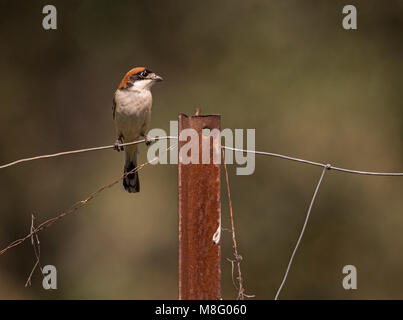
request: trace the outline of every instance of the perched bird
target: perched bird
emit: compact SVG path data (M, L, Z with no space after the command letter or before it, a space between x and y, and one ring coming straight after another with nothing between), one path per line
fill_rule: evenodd
M151 120L152 96L150 89L155 83L164 80L153 72L143 67L136 67L126 73L114 95L113 102L113 115L117 136L114 146L117 151L123 150L123 147L119 147L119 144L126 143L138 140L142 137L145 137L147 146L151 142L146 134ZM137 167L137 145L131 145L129 146L124 146L125 156L124 173L130 172ZM123 180L124 189L128 192L133 193L140 191L140 187L138 173L134 172L127 175Z

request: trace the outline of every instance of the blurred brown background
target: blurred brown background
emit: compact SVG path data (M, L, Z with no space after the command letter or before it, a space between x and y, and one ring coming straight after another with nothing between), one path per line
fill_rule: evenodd
M8 1L2 0L0 9L0 98L0 164L30 156L114 143L115 136L111 111L112 96L124 73L134 66L145 65L165 78L164 82L155 86L152 127L168 130L170 120L175 120L179 112L192 113L198 105L204 114L221 113L223 128L256 128L256 149L280 153L354 169L381 171L403 171L403 96L402 85L403 63L403 5L401 1L263 1L259 0L189 1ZM0 298L101 299L177 299L177 168L173 165L147 167L141 171L142 192L135 195L126 194L119 185L106 191L82 209L40 233L43 265L54 264L58 271L58 290L44 291L40 274L36 271L31 288L23 288L35 260L31 244L27 242L0 257ZM370 299L403 298L403 179L398 177L370 177L328 172L312 212L311 219L280 299ZM304 220L321 169L279 159L257 156L255 175L236 177L233 165L229 171L239 249L244 259L242 266L247 293L259 299L272 299L279 285ZM0 248L29 231L31 212L41 221L57 215L98 188L121 176L124 155L108 150L27 163L0 171ZM230 233L223 231L223 299L235 298L237 294L231 283L231 265L225 258L232 258ZM58 30L46 32L42 27L42 6L52 3L58 9ZM345 291L342 287L342 267L348 264L356 265L358 272L358 291ZM342 7L354 3L358 11L358 31L347 31L342 28ZM223 226L229 228L227 197L223 188L222 206ZM142 145L140 160L145 160L145 149Z

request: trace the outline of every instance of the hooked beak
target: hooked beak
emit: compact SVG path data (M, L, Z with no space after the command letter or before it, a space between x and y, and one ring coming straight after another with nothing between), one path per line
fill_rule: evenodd
M152 80L156 82L160 82L164 80L163 79L161 76L154 74L152 76Z

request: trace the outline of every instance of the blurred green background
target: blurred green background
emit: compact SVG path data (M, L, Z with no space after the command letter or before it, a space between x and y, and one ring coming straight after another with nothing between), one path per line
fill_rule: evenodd
M114 143L115 135L111 111L113 93L126 71L135 66L144 65L163 76L165 81L154 88L152 128L169 129L169 121L177 119L178 112L190 114L199 106L204 114L221 113L223 128L256 128L256 149L285 154L353 169L380 171L403 171L403 83L403 1L263 1L259 0L151 1L1 1L0 14L0 117L0 163L4 163L25 157ZM177 299L177 169L175 165L146 167L140 174L143 191L135 195L124 193L120 185L106 191L83 208L40 234L42 264L56 265L58 272L58 289L50 292L43 289L39 270L34 273L32 288L23 288L35 260L29 241L0 256L0 298L101 299ZM326 176L313 209L311 219L280 299L403 299L403 179L398 177L367 177L329 171ZM246 292L260 299L272 299L280 283L300 230L321 169L280 159L257 156L255 175L236 177L234 167L230 165L230 180L236 227ZM32 212L42 221L59 214L100 187L120 177L123 165L123 154L108 150L27 163L0 171L0 248L29 231ZM223 299L232 299L238 295L231 282L231 266L226 258L232 258L231 235L224 230L222 252ZM358 11L358 31L347 31L342 28L342 7L347 4L355 4ZM345 291L342 286L342 267L349 264L356 265L358 272L358 290ZM58 11L58 30L46 32L42 27L44 4L54 4ZM224 228L230 227L227 199L223 182L222 211ZM140 162L145 160L145 148L141 146Z

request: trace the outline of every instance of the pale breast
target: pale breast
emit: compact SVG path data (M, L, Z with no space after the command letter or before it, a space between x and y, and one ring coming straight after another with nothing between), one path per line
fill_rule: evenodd
M152 97L150 90L135 91L121 90L117 90L115 94L116 111L115 112L115 124L117 133L123 135L125 142L132 141L138 139L142 133L148 130L151 115Z

